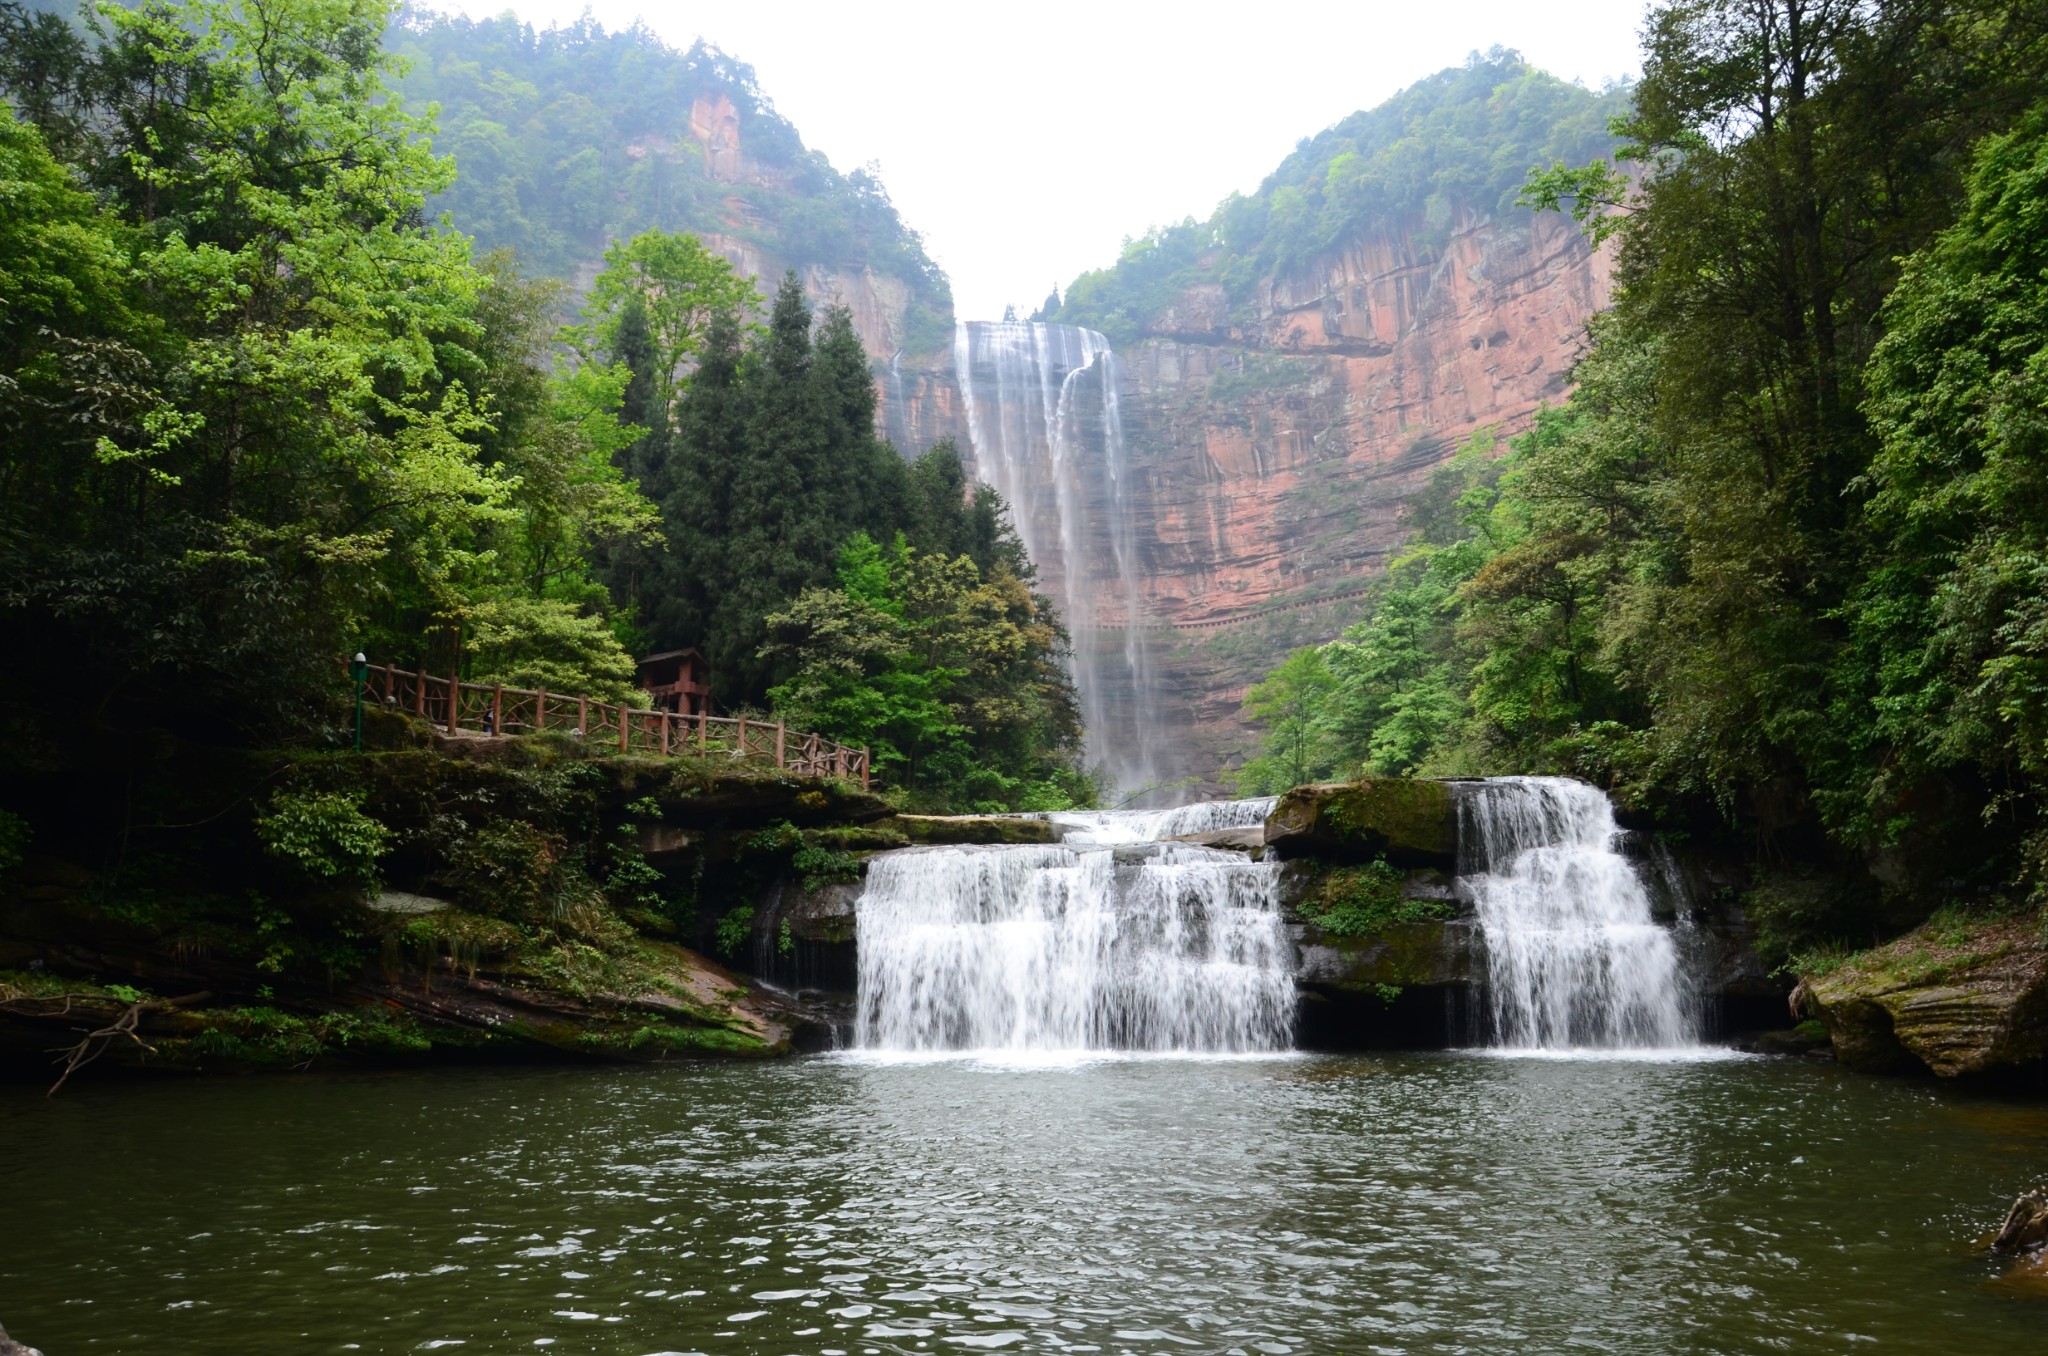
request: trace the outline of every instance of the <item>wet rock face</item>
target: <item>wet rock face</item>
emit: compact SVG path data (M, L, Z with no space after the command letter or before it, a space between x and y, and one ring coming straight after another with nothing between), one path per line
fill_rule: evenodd
M1297 982L1305 987L1345 990L1416 987L1470 987L1484 980L1484 944L1476 922L1469 918L1391 924L1363 937L1336 936L1307 922L1293 926L1299 959Z
M1905 1071L1920 1065L1945 1078L2038 1064L2048 1053L2048 946L2035 919L2000 919L1973 923L1933 922L1889 944L1858 956L1830 973L1803 978L1793 1001L1825 1023L1840 1062L1869 1071Z
M772 935L786 922L795 941L831 946L852 945L857 927L857 905L864 886L859 882L835 882L806 892L796 882L785 880L771 885L765 907L761 911L761 926Z
M1993 1252L2020 1253L2048 1248L2048 1189L2031 1192L2018 1198L1991 1245Z
M1281 798L1267 821L1265 844L1283 858L1311 855L1334 861L1368 860L1380 856L1399 866L1455 867L1457 851L1457 816L1448 783L1406 778L1375 778L1351 783L1320 784L1294 788Z

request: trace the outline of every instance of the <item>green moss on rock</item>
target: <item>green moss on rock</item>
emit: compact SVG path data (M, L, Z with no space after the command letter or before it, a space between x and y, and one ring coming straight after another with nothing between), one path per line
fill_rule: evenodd
M1049 844L1058 841L1057 829L1049 820L1014 816L948 816L900 815L887 823L912 843L935 845L979 845Z
M1833 961L1827 972L1804 975L1793 1001L1825 1024L1839 1062L1864 1071L1899 1071L1921 1065L1946 1078L2038 1063L2048 1056L2048 943L2039 917L1968 917L1946 913L1885 946Z
M1448 783L1410 778L1373 778L1357 782L1298 786L1281 797L1266 824L1266 844L1284 857L1311 856L1340 861L1358 861L1382 857L1399 866L1454 866L1456 851L1456 811Z

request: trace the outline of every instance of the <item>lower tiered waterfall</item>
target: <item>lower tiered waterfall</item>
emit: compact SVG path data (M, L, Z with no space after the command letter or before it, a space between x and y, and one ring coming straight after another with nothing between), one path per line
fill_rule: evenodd
M1676 1048L1698 1040L1698 1011L1671 933L1653 921L1648 893L1632 864L1617 851L1618 828L1607 796L1591 786L1565 777L1498 778L1460 788L1460 885L1474 905L1484 936L1493 1043L1524 1049L1612 1048Z
M1245 854L1159 838L1262 823L1271 802L1218 802L1169 812L1054 815L1067 837L1062 844L910 848L883 854L872 863L858 910L859 995L855 1042L862 1048L893 1051L1135 1051L1201 1053L1279 1051L1291 1044L1294 1004L1292 949L1282 923L1275 866L1250 860Z

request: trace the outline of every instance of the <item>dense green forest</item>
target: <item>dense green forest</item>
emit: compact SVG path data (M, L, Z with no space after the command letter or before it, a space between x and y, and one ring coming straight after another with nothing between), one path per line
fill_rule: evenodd
M939 347L951 339L952 307L949 283L900 218L877 174L868 168L840 174L777 113L749 66L701 42L680 53L643 26L608 33L588 15L567 26L538 30L510 14L474 20L408 7L397 14L388 45L406 64L392 85L415 109L438 106L436 149L454 157L461 173L430 202L486 249L511 248L528 271L567 279L598 259L610 242L650 230L717 232L748 242L791 266L821 265L844 272L867 266L906 283L911 291L905 343L913 351ZM732 182L714 178L689 125L696 100L723 96L736 109L747 174Z
M392 12L382 0L181 0L65 17L0 5L0 420L0 631L11 654L0 704L21 771L64 762L85 729L161 730L238 744L316 744L336 733L346 654L563 692L632 697L632 645L702 643L727 708L783 703L789 715L877 743L878 767L920 802L1004 807L1085 798L1072 693L1058 666L1065 639L991 493L970 494L948 446L909 466L875 435L869 365L842 310L814 318L792 276L762 327L753 287L691 237L649 229L606 250L581 323L564 328L565 284L528 276L526 259L434 224L433 206L463 183L428 122L390 92ZM854 561L881 551L892 604ZM707 61L744 93L744 69Z
M1733 831L1761 864L1751 908L1780 956L1883 937L1942 907L1993 908L2037 902L2048 886L2044 745L2048 499L2043 492L2048 344L2048 9L2019 2L1752 5L1694 0L1655 10L1617 163L1559 164L1530 178L1530 202L1569 210L1619 249L1617 300L1595 323L1574 394L1496 458L1484 436L1439 472L1410 511L1411 543L1343 639L1293 655L1246 699L1266 742L1242 773L1248 791L1350 772L1572 772L1665 821Z
M1259 280L1296 271L1342 243L1382 232L1402 238L1425 257L1442 247L1455 225L1465 217L1513 214L1528 166L1564 161L1576 164L1610 153L1609 121L1627 107L1626 91L1593 93L1531 67L1516 54L1498 48L1416 83L1374 109L1357 112L1299 145L1252 195L1232 194L1204 223L1188 219L1129 240L1116 264L1077 277L1063 299L1050 298L1041 318L1096 328L1119 343L1137 340L1150 320L1191 285L1220 282L1234 302L1245 302Z

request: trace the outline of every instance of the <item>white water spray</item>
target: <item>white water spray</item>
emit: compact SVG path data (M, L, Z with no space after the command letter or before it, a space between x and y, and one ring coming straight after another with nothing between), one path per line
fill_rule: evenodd
M869 1050L1023 1052L1127 1051L1215 1053L1279 1051L1291 1045L1294 1006L1293 955L1280 914L1277 867L1229 851L1152 840L1160 827L1195 833L1165 815L1057 815L1071 836L1061 845L911 848L883 854L873 861L858 909L859 996L855 1044ZM1271 803L1254 801L1195 807L1172 813L1219 828L1260 823Z
M1592 786L1565 777L1498 778L1460 788L1460 883L1475 904L1485 941L1494 1043L1526 1050L1593 1049L1670 1049L1695 1045L1698 1039L1698 1008L1670 933L1653 921L1648 894L1634 867L1616 849L1618 829L1607 797Z
M1058 601L1074 641L1074 675L1088 734L1090 762L1106 765L1121 789L1150 786L1158 779L1155 718L1160 698L1146 634L1131 477L1124 437L1117 359L1105 336L1089 329L1035 322L971 322L956 326L954 357L977 475L1002 493L1043 587Z

